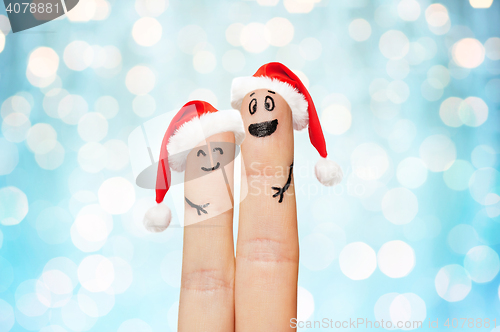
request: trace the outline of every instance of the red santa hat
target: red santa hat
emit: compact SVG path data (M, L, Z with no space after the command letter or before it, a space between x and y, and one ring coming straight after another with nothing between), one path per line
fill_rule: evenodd
M327 159L326 143L316 109L311 97L305 86L293 72L283 64L276 62L271 62L260 67L254 75L250 77L239 77L234 79L232 83L231 96L231 106L236 109L241 109L241 104L244 97L249 93L258 89L266 89L274 91L282 97L288 104L292 112L293 126L294 130L301 130L309 126L309 135L311 143L316 149L322 158L316 163L315 170L316 176L321 183L327 186L332 186L339 183L342 179L343 173L339 165L335 162Z
M164 136L161 147L156 182L156 206L148 210L143 221L146 228L151 231L158 232L165 230L168 226L171 220L171 214L170 210L166 204L161 204L170 187L171 179L171 169L178 172L184 171L186 166L186 160L189 153L194 147L207 138L218 133L229 132L233 132L235 136L235 143L240 145L245 137L245 132L241 116L237 110L223 110L219 111L210 104L202 101L190 101L182 107L180 111L173 118Z

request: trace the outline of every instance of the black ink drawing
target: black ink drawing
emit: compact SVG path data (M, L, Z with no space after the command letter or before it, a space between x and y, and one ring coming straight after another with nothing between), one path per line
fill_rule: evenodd
M278 202L281 203L282 203L284 197L284 193L286 192L290 185L293 171L293 161L291 165L290 164L289 175L286 183L282 188L278 187L272 187L272 189L277 191L273 196L273 198L279 196L280 197Z
M197 205L193 203L185 197L186 202L193 208L195 208L197 211L198 215L201 215L201 212L205 213L203 214L208 214L208 212L204 209L211 203L207 203L202 205Z
M275 132L277 128L278 122L277 118L275 120L258 123L250 124L248 130L251 135L255 137L264 137L269 136ZM273 111L275 107L275 103L274 99L270 96L266 96L264 106L267 111ZM252 116L257 110L257 99L253 98L249 104L249 112ZM275 92L268 90L268 93L275 94ZM250 97L254 95L256 93L251 93Z
M277 119L273 120L259 123L251 124L249 125L248 130L251 135L255 137L264 137L268 136L272 134L276 131L278 123Z
M218 163L213 167L208 168L204 167L201 167L202 170L208 172L214 171L218 169L220 166L220 162L216 162ZM213 153L214 152L218 151L222 156L223 152L222 148L218 147L217 147L213 149ZM201 156L199 155L201 154L202 156L206 156L206 154L201 148L197 153L197 157Z

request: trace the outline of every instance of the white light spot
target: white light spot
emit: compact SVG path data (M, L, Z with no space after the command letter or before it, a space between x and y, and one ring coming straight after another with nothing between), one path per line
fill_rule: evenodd
M401 278L407 276L413 269L415 265L415 254L413 248L405 242L397 240L398 241L391 241L384 244L379 250L377 256L378 265L381 271L390 278Z
M389 30L382 35L379 42L379 48L382 53L386 58L394 60L401 59L408 53L410 47L409 41L407 37L403 32L396 30Z
M108 314L113 308L115 304L115 298L114 294L106 292L91 292L83 287L78 291L77 297L79 308L86 314L91 317L97 318L102 317Z
M27 144L30 149L34 152L40 154L47 153L54 149L57 143L57 133L51 125L43 123L38 123L31 127L28 132L27 139Z
M419 150L420 156L430 171L435 172L441 172L446 170L451 167L456 158L456 151L455 144L445 135L437 134L439 135L432 135L426 138L422 143Z
M57 141L55 147L51 150L49 152L40 154L41 153L35 153L35 160L40 167L47 170L55 170L63 164L65 157L65 150L63 146Z
M120 140L113 139L106 142L104 146L107 152L107 162L105 167L109 170L118 171L122 169L129 164L129 151L128 147L125 143Z
M22 191L15 187L11 186L9 187L4 187L0 189L0 224L6 226L17 225L25 218L28 213L29 208L28 201L26 194Z
M7 332L11 330L15 323L15 320L14 311L11 305L7 302L2 299L0 299L0 321L1 331L3 332ZM1 53L1 49L0 47L0 51Z
M415 0L401 0L398 5L397 7L398 15L405 21L415 21L419 18L421 11L420 4Z
M486 54L487 57L492 60L500 60L500 38L496 37L492 37L487 40L484 45Z
M119 106L118 101L114 98L110 96L101 96L96 100L95 105L95 111L103 115L106 119L110 119L114 118L117 114L119 110Z
M79 135L84 141L91 142L98 142L102 140L107 134L108 130L108 123L105 117L99 113L94 112L83 115L80 119L78 125L78 131Z
M103 209L112 214L122 214L126 212L131 208L135 201L135 190L131 183L126 179L119 177L116 177L105 180L99 189L98 194L99 202Z
M269 41L272 46L282 47L288 44L292 41L294 34L294 26L290 21L285 18L280 17L276 17L269 20L266 24L266 28L268 29L270 38Z
M106 166L108 161L107 150L102 144L94 142L89 142L84 145L79 149L78 154L78 162L83 170L90 173L98 173Z
M492 5L493 1L494 0L469 0L470 4L473 8L488 8Z
M5 117L2 123L1 129L4 136L9 142L19 143L25 140L27 136L29 130L31 126L31 123L28 117L22 113L17 112L9 114Z
M47 47L39 47L33 51L30 55L28 62L28 69L30 73L39 78L49 78L55 75L57 71L59 64L59 57L55 51L51 48Z
M212 72L215 68L217 63L217 60L215 56L212 52L208 51L199 51L194 55L193 60L193 66L196 71L203 74L207 74Z
M88 112L88 105L86 101L82 96L76 95L67 95L59 102L58 109L58 115L61 120L66 123L72 125L76 125L80 119L84 114Z
M322 111L321 115L321 119L322 125L324 130L329 133L335 135L340 135L346 132L351 127L352 119L351 112L345 107L341 105L331 105Z
M492 248L482 245L484 246L477 246L469 250L465 257L464 262L464 266L473 281L479 283L485 283L489 282L495 278L500 270L500 260L498 255Z
M240 42L243 48L247 51L253 53L260 53L267 49L269 45L269 42L271 37L268 29L265 24L253 22L247 25L242 29L240 36Z
M408 157L400 162L398 165L396 174L399 183L404 186L408 188L414 189L419 187L425 183L427 179L428 170L425 164L421 159L413 157Z
M339 259L340 268L346 276L353 280L360 280L367 279L375 271L377 264L375 251L368 245L362 242L354 242L346 245L340 254Z
M306 289L300 286L299 285L297 295L297 321L306 321L313 315L315 307L314 298L312 294Z
M245 25L241 23L234 23L230 25L229 25L225 33L226 39L229 44L236 47L241 46L240 39L241 32Z
M435 27L441 27L445 25L449 20L448 12L446 8L446 7L441 4L437 3L433 4L431 4L426 10L425 14L427 22L430 26Z
M102 255L90 255L83 259L78 268L78 277L79 281L83 287L91 292L99 292L106 291L112 284L115 278L115 272L111 261Z
M400 81L392 81L387 87L387 96L393 103L398 104L404 103L409 97L410 95L410 90L407 84L403 81L398 80Z
M89 67L92 63L94 59L94 53L93 48L86 42L77 40L73 41L66 46L63 57L66 66L72 70L77 71L82 71Z
M465 125L473 127L477 127L483 124L487 120L488 116L488 107L486 103L482 99L478 97L468 97L461 103L458 112L460 119Z
M139 95L144 95L149 93L154 88L156 81L155 75L152 70L145 66L139 65L129 70L126 77L126 84L127 88L132 94Z
M74 286L71 279L66 274L59 270L49 270L44 272L36 284L36 293L39 301L46 306L50 308L58 308L67 304L73 295Z
M131 285L133 280L133 272L132 268L128 262L121 258L117 257L113 257L109 259L113 264L114 269L115 273L115 278L111 286L110 291L114 294L121 294L125 292Z
M349 25L348 29L350 37L356 41L360 42L362 41L366 41L371 35L372 31L370 23L364 19L360 18L356 19L354 19Z
M374 143L369 142L361 144L355 148L351 156L351 163L354 172L357 177L363 180L371 181L372 180L376 180L382 177L389 167L389 160L386 151L378 145Z
M156 17L161 15L165 10L168 6L168 0L135 0L135 8L137 12L140 16L147 16Z
M134 23L132 31L132 37L136 43L142 46L148 47L152 46L156 44L161 40L162 34L162 27L160 23L154 18L148 17L142 17Z
M496 169L488 167L484 167L486 168L481 168L475 171L472 175L469 182L469 189L472 197L479 203L486 206L486 200L489 194L494 193L500 179L500 173Z
M485 55L485 49L483 45L477 39L471 38L465 38L460 40L453 45L452 52L453 59L456 64L462 67L471 69L478 67L484 61Z
M314 7L314 3L318 0L284 0L284 5L286 10L290 13L308 13L312 11Z
M425 302L417 295L412 293L398 294L392 301L389 308L390 317L394 327L399 323L404 322L402 330L412 330L422 328L427 312Z
M382 200L382 210L384 217L394 224L399 225L410 223L415 217L418 211L418 201L416 195L408 189L401 187L389 190L384 196Z
M455 264L451 265L448 265L440 269L435 279L435 285L438 295L445 300L449 302L457 302L463 300L469 293L471 291L472 285L471 279L468 273L462 266Z
M463 101L461 98L455 97L449 97L442 102L440 107L439 114L441 119L447 126L454 127L459 127L463 125L463 123L459 115L459 110Z

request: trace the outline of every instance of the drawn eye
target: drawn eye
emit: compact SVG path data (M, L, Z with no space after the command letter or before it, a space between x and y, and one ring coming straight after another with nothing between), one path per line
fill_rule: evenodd
M265 101L265 109L268 111L273 111L275 107L274 99L272 97L268 96L266 96Z
M219 151L220 155L224 154L223 153L223 150L221 148L217 147L213 149L213 152Z
M252 116L256 111L257 109L257 101L254 97L254 99L252 99L249 105L249 111Z
M197 155L198 156L200 156L200 154L204 156L206 156L206 153L202 150L198 150Z

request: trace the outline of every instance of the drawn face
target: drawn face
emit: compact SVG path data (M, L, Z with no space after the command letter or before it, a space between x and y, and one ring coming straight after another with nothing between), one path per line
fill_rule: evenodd
M247 114L241 116L248 119L250 123L247 128L250 135L261 138L269 136L276 132L279 123L277 111L287 105L283 98L271 90L260 89L252 92L244 98L241 111L247 113ZM260 121L264 119L269 119L265 121Z
M207 167L201 166L201 170L206 171L204 172L209 172L217 170L220 166L220 161L216 161L217 160L217 153L221 154L222 156L224 152L222 148L216 143L213 143L208 145L200 147L196 154L197 157L200 158L207 157L207 150L211 149L212 151L208 153L212 153L212 158L216 163L216 165L212 167ZM203 164L203 160L202 162L199 164ZM207 159L209 158L204 158Z
M190 180L195 178L202 177L218 172L223 168L234 160L235 152L234 133L228 132L214 135L201 142L191 150L188 156L186 164L186 176Z

